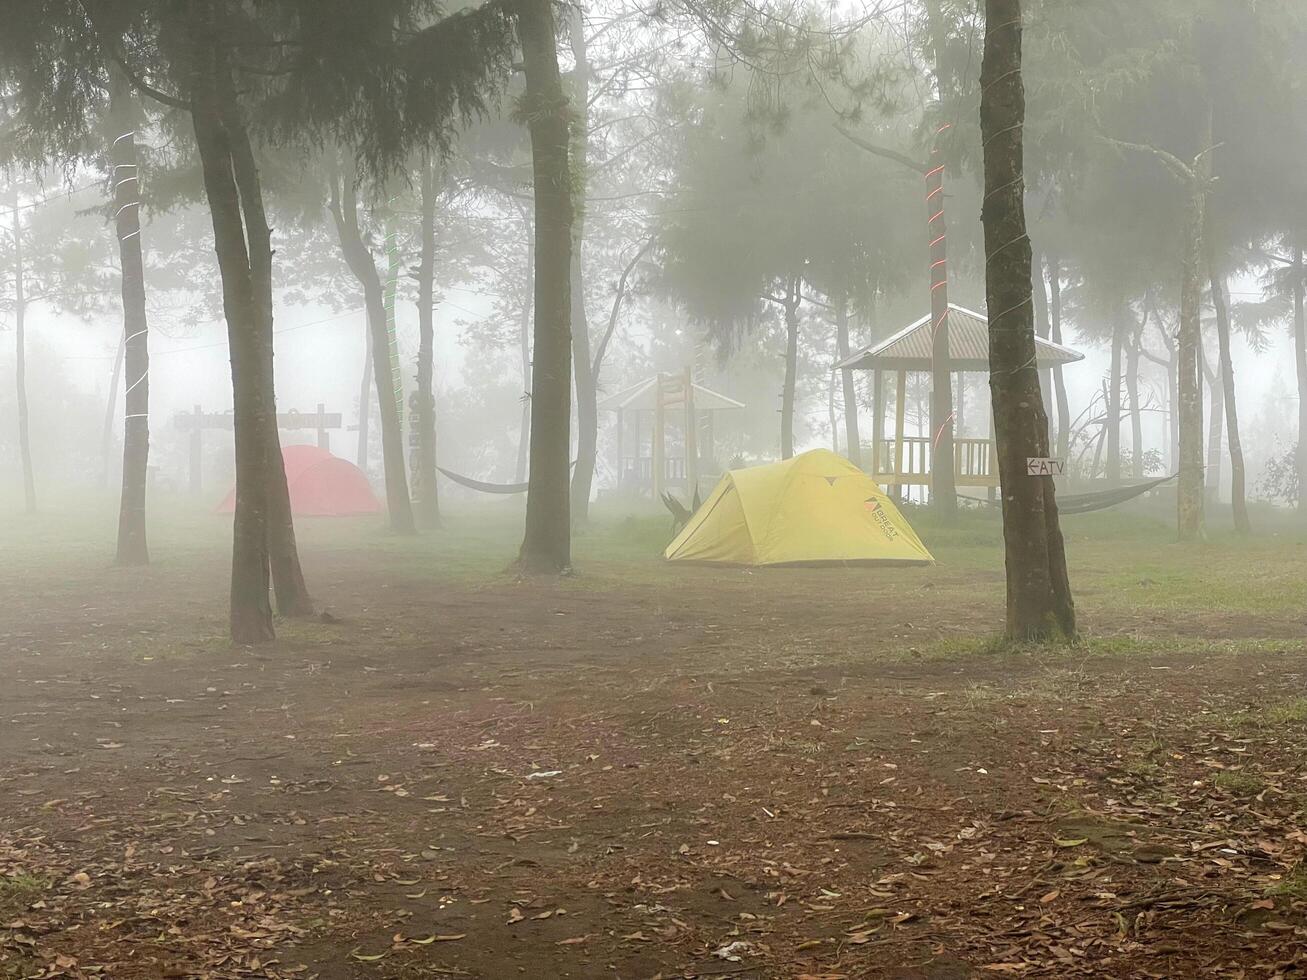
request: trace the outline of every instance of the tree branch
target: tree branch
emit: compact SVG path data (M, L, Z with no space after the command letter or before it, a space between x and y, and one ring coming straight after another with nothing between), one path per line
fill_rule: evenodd
M837 125L836 129L847 139L867 152L880 157L891 160L911 169L917 173L924 175L929 171L929 167L925 164L897 151L871 143L852 133L843 127Z

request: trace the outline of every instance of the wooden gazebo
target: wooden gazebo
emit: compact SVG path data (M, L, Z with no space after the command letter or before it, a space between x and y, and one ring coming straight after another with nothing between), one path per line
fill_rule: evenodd
M871 474L879 484L897 486L928 486L930 482L932 441L928 434L906 435L905 428L907 373L932 371L932 339L931 318L928 314L885 340L862 349L836 364L836 369L872 370L876 416L873 430ZM962 398L965 372L989 374L988 322L985 315L950 303L948 315L949 370L957 375L958 399ZM954 441L954 471L957 486L993 488L999 484L991 428L984 438L964 436L959 423ZM1066 346L1036 337L1036 359L1040 369L1081 361L1084 355ZM885 372L896 373L896 393L893 437L885 437L882 410Z
M742 409L744 404L692 381L691 369L682 372L657 374L602 400L597 407L616 414L618 474L618 488L651 493L656 497L669 487L682 488L692 495L701 477L716 475L719 469L715 457L715 415L721 411Z

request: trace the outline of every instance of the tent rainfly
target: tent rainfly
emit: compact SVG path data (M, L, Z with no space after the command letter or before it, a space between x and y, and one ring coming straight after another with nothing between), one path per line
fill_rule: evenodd
M289 445L282 448L283 463L286 475L292 513L297 516L350 516L381 513L383 507L374 493L364 472L352 463L331 454L328 450L313 445ZM234 487L216 509L217 513L233 513L235 508L235 491Z
M869 564L930 564L934 559L892 501L874 481L845 458L822 448L776 463L727 472L710 495L664 552L667 560L752 565Z

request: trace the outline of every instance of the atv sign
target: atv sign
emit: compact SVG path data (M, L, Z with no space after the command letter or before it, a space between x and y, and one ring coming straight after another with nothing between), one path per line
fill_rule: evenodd
M1027 459L1027 476L1065 476L1065 460L1053 458L1033 457Z

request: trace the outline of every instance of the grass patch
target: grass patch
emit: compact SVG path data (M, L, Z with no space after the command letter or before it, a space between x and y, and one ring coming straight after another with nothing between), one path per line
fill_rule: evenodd
M42 896L49 886L49 882L41 877L23 874L0 877L0 920L7 921L17 916Z
M1266 890L1267 896L1279 896L1297 900L1307 900L1307 870L1300 864L1295 867L1279 881L1270 885Z
M1238 712L1230 718L1231 726L1243 728L1262 728L1307 723L1307 698L1294 698L1269 705L1260 709Z
M1263 791L1266 785L1263 780L1253 774L1242 771L1228 770L1216 773L1212 780L1214 786L1232 795L1244 797L1250 797L1255 796Z

